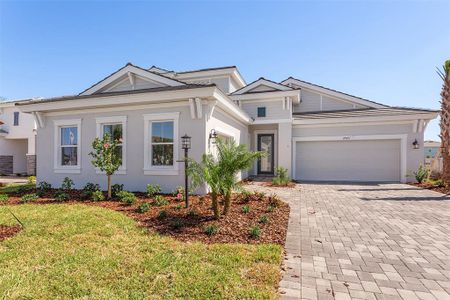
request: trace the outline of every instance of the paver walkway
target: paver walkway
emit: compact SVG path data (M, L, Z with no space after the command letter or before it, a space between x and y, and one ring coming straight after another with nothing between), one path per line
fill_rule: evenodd
M291 210L286 247L283 276L280 286L281 299L446 299L450 299L450 198L434 192L402 184L363 185L359 184L300 184L295 189L262 187L253 184L248 187L276 193L291 205Z

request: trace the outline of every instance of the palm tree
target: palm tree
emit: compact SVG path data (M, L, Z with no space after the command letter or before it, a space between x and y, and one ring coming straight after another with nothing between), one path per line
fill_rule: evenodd
M437 69L438 73L444 82L441 93L441 101L440 122L440 126L441 150L443 161L443 167L442 178L444 182L450 182L450 117L450 60L448 60L444 63L443 70Z

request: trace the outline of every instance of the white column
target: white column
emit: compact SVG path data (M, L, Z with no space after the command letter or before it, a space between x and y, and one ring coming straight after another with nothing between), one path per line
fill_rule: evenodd
M291 154L292 148L291 144L292 142L292 124L287 122L285 123L279 123L278 126L278 166L286 168L292 179L291 169L292 153Z

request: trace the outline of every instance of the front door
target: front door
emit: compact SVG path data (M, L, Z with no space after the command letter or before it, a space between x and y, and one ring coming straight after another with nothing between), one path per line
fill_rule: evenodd
M258 160L257 168L258 174L265 175L274 175L274 134L257 134L257 150L259 151L266 152L266 155Z

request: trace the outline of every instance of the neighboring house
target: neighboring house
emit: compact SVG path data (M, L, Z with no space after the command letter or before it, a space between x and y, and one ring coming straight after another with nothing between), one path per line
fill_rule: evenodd
M280 83L261 78L247 85L235 66L179 72L170 71L155 67L145 69L128 64L85 90L78 95L29 101L17 104L23 113L32 113L37 121L37 169L38 181L46 180L57 187L67 175L80 187L90 181L105 185L105 178L91 164L90 152L92 140L106 132L114 132L115 137L122 137L123 164L113 181L123 183L128 190L144 190L147 183L160 184L165 192L183 183L184 175L180 137L186 133L193 138L189 156L199 161L203 153L215 151L210 136L215 132L222 137L230 138L241 144L248 144L252 150L265 150L268 154L257 163L248 175L273 175L277 167L287 168L294 179L321 181L407 181L407 171L415 171L423 160L423 133L428 122L437 116L436 110L392 107L350 95L290 77Z
M431 141L425 141L424 144L424 148L425 164L428 165L430 164L432 159L435 157L438 152L440 148L441 143L439 142L433 141L429 140Z
M15 174L26 175L34 175L36 171L35 141L36 131L36 125L34 119L31 115L20 112L19 108L14 105L20 101L12 101L10 102L0 102L0 175L10 175Z

